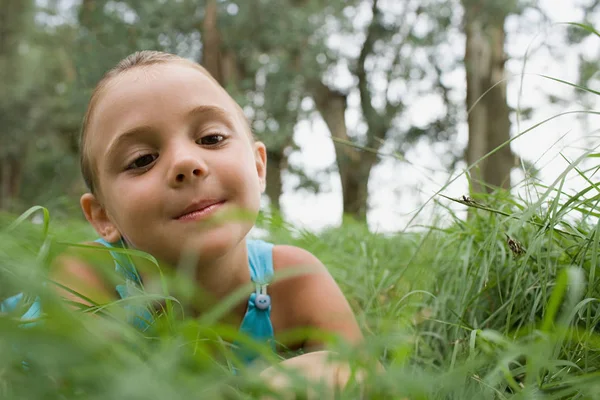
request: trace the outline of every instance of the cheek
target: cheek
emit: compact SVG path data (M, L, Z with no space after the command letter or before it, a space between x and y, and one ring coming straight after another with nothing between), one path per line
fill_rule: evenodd
M228 192L236 198L239 206L249 210L253 210L258 209L261 194L260 185L255 164L254 159L247 156L241 157L230 158L229 162L221 165L219 173L221 183L226 187Z
M252 198L257 197L259 198L261 193L260 182L256 168L255 158L251 155L246 157L243 161L241 160L239 169L240 173L239 172L240 178L243 182L240 182L240 186L243 186L248 195L252 197Z
M112 201L117 206L119 217L124 222L139 218L139 216L147 215L148 211L156 207L156 203L158 199L155 187L157 186L143 177L137 177L137 179L118 180L115 182Z

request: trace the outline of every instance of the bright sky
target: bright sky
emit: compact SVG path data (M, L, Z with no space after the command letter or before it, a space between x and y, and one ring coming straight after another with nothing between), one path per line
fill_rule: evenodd
M575 83L578 76L578 50L599 59L600 37L590 37L578 48L564 44L563 35L566 28L556 22L578 21L582 17L575 6L577 0L540 0L540 6L551 20L544 23L537 12L526 12L525 18L511 18L507 23L507 37L506 50L511 57L519 57L507 63L509 106L533 107L535 111L532 120L518 122L513 114L512 135L516 134L547 118L569 110L600 109L600 99L594 99L595 104L585 105L573 96L574 91L566 85L553 82L535 75L543 74ZM373 170L370 181L370 209L368 221L371 228L384 233L404 229L418 207L446 184L450 177L439 160L446 147L419 145L406 156L408 163L387 158ZM573 160L589 149L600 145L598 130L593 128L600 122L598 117L570 115L558 118L535 129L514 141L512 148L515 153L532 162L540 169L542 182L550 185L568 165L561 157L560 152ZM285 179L282 209L287 219L296 225L315 230L340 223L342 202L339 178L337 173L325 178L324 192L316 195L302 191L293 191L293 179ZM302 150L291 156L291 162L303 166L309 174L322 176L322 170L334 163L334 152L328 129L319 117L313 121L299 124L295 136ZM425 97L413 102L410 112L412 122L423 123L439 108L439 102ZM442 192L449 196L458 197L468 193L466 178L460 177ZM567 106L550 105L545 97L548 93L569 97L574 100ZM450 78L459 95L464 93L464 71L459 71ZM464 149L467 139L466 124L462 124L454 145ZM453 48L461 54L464 48L463 38L457 35L448 35ZM426 223L433 215L433 209L421 212L415 222ZM566 187L574 189L585 184L581 180L573 179L568 181ZM516 192L523 196L533 195L533 190L522 186ZM523 80L519 75L524 70L523 58L529 48L533 52L527 60ZM513 172L513 184L524 178L522 172ZM554 49L551 54L542 44L552 45ZM349 112L346 120L352 120L357 117ZM596 28L600 27L600 21L596 21Z

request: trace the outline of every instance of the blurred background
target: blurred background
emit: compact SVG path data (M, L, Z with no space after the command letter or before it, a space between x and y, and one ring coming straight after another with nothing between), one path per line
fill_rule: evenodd
M216 0L0 0L0 211L20 212L37 203L46 206L55 218L81 218L78 199L85 189L80 175L77 155L80 125L91 91L106 70L135 50L157 49L175 53L203 64L243 107L256 135L268 145L268 183L264 206L280 210L285 220L313 231L341 223L343 213L368 224L373 231L394 232L432 217L423 206L438 201L437 191L458 198L510 187L517 196L536 196L530 182L551 184L572 160L598 146L598 116L585 110L597 110L600 97L580 87L599 90L600 39L590 27L600 28L600 0L250 0L238 1ZM565 183L564 190L576 191L580 184L576 174ZM464 169L498 147L494 153L466 174ZM566 22L587 24L584 28Z

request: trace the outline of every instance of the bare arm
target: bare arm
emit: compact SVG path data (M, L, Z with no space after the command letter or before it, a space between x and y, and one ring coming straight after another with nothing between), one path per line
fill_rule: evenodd
M348 302L339 287L320 260L306 250L292 246L276 246L273 251L274 264L277 272L292 268L307 268L307 273L280 281L278 290L285 295L284 302L289 305L289 312L297 322L295 327L307 327L338 336L352 344L361 342L363 337L355 317ZM306 350L324 349L325 344L318 339L309 339L301 346Z
M56 290L60 296L67 300L90 306L92 304L76 294L78 293L96 303L104 304L113 300L117 297L114 290L105 278L92 263L86 261L86 255L90 255L91 250L82 251L78 250L77 252L73 251L66 252L57 257L51 268L50 279L58 284ZM94 259L103 264L111 266L113 262L106 252L94 251ZM85 243L87 244L101 246L95 243ZM65 290L62 286L69 288L71 291Z
M280 281L277 288L288 312L297 322L295 327L308 327L336 335L352 344L358 344L364 339L352 311L342 292L323 264L308 251L292 246L276 246L272 252L276 271L281 272L289 268L307 268L307 273ZM331 389L345 387L351 375L350 366L343 362L331 360L336 355L327 350L315 351L326 348L326 343L313 338L304 341L302 346L308 353L285 360L278 365L266 369L260 374L274 390L283 391L290 385L289 376L284 370L293 370L310 380L323 382Z

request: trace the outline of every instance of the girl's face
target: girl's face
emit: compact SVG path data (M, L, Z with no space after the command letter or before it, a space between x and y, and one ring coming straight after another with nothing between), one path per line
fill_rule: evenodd
M123 237L130 245L174 265L179 261L182 251L190 249L202 259L216 259L240 243L253 225L258 212L265 179L266 151L263 144L253 142L230 96L202 72L183 63L172 62L152 66L135 68L112 79L104 89L97 102L88 127L89 152L96 169L99 195L85 194L81 201L86 216L104 239L113 242ZM214 223L214 217L238 210L248 213L243 219L223 218Z

